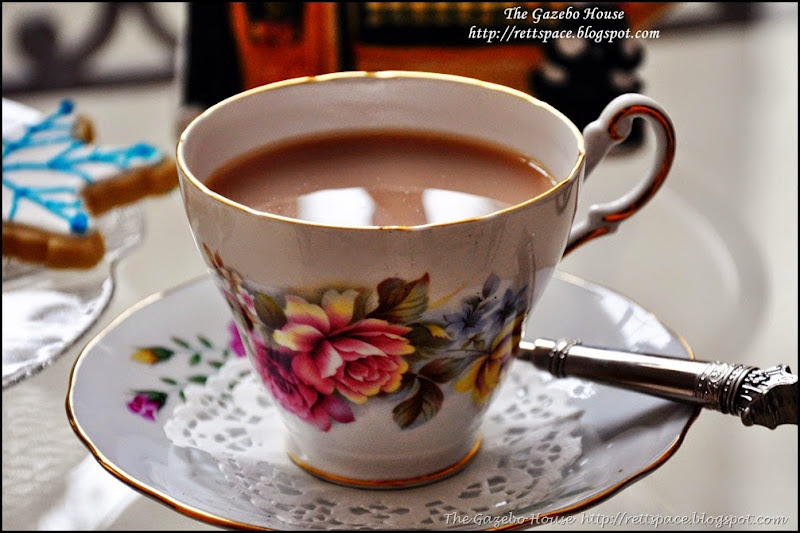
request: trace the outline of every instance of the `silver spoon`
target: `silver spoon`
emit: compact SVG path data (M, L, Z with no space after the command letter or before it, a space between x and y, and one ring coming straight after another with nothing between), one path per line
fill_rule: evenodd
M782 424L798 424L798 377L784 364L762 370L753 366L685 359L660 355L626 352L582 345L579 340L559 340L537 339L532 342L521 340L519 358L531 362L538 368L549 372L557 377L575 377L701 406L739 416L745 426L760 425L773 429Z

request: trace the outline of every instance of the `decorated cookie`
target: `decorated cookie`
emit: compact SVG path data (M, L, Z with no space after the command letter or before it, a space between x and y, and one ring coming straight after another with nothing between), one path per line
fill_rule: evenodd
M71 100L64 100L55 112L46 117L7 113L16 104L3 99L2 207L3 219L2 242L3 256L55 268L91 268L103 258L105 251L104 237L96 230L95 218L112 209L133 203L147 196L167 193L177 185L177 173L174 161L149 144L141 143L120 147L102 146L94 143L94 129L90 120L76 114ZM6 121L7 115L15 117Z

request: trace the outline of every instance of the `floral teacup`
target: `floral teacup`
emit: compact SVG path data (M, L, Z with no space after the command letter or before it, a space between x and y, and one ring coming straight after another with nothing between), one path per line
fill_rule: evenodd
M182 134L177 152L181 191L193 236L234 316L253 365L282 409L288 453L297 464L323 479L354 486L384 488L422 484L451 475L467 464L479 449L481 420L517 351L527 314L539 299L563 255L583 243L614 230L617 224L639 209L662 185L674 156L674 135L670 120L657 103L641 95L624 95L611 102L598 120L587 126L584 135L560 112L520 91L463 77L415 72L350 72L283 81L248 91L215 105L192 122ZM203 182L217 167L257 147L302 134L389 127L465 135L505 146L541 162L559 181L546 193L489 215L446 223L399 227L349 227L318 224L256 211L212 192ZM592 207L584 221L573 225L582 181L607 152L628 135L634 116L654 125L657 164L636 188L615 202Z

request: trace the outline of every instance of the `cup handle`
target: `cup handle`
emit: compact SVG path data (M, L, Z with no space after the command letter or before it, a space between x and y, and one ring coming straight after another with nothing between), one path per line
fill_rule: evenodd
M635 188L616 200L601 204L592 205L589 210L586 219L574 224L569 236L564 256L579 246L595 238L615 231L619 224L639 210L654 196L665 180L674 160L675 148L675 135L671 119L660 105L648 97L638 94L624 94L611 101L605 108L598 119L587 125L583 132L586 148L584 181L614 146L624 141L630 134L634 118L641 118L651 125L655 133L656 142L655 163L648 175Z

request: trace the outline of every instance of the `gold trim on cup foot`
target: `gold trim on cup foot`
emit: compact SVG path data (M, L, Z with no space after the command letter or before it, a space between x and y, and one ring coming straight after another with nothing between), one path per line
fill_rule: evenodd
M287 453L291 460L305 471L316 477L325 481L354 488L369 489L401 489L417 487L439 481L454 475L463 469L474 457L481 447L482 437L479 437L474 445L467 454L455 463L443 469L430 474L401 479L379 479L369 480L349 478L330 473L314 467L306 463L288 451Z

